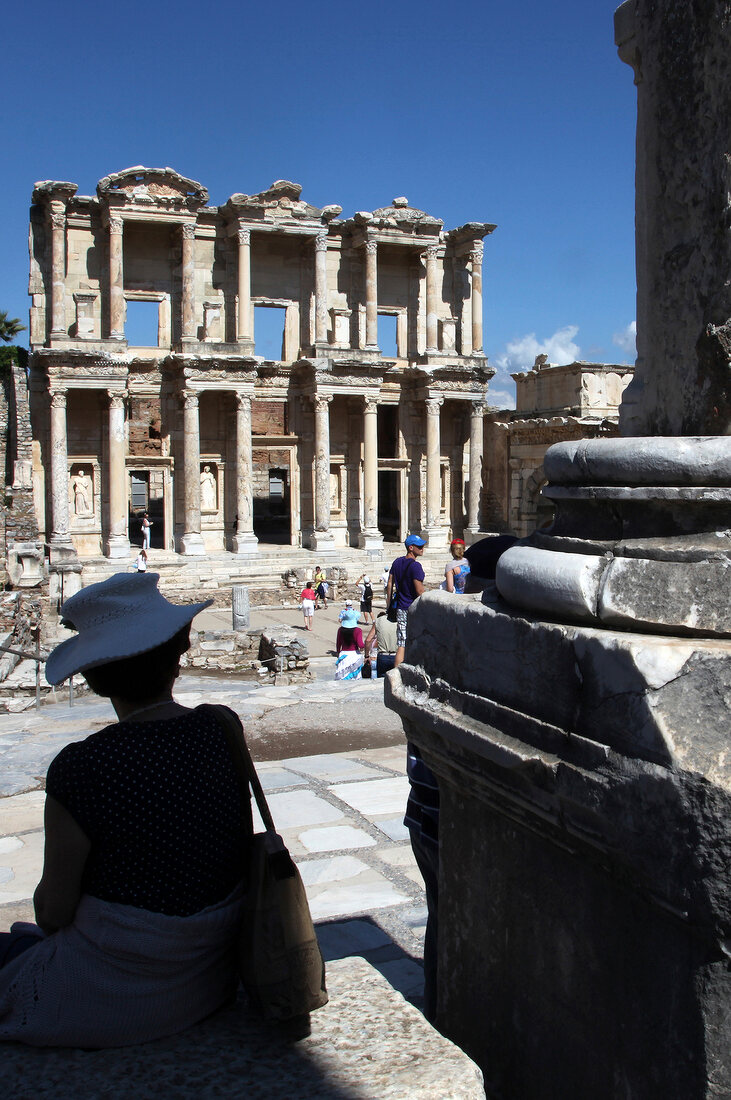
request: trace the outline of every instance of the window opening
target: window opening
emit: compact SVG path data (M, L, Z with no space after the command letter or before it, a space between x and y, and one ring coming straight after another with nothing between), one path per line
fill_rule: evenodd
M149 474L145 472L136 473L132 471L131 476L131 505L132 509L145 511L148 507L149 479Z
M378 323L378 345L381 351L382 355L393 358L397 357L398 353L397 340L397 328L398 316L391 314L379 314L377 319Z
M269 360L278 362L284 360L284 350L285 308L257 304L254 308L254 324L255 354Z
M126 305L125 335L129 346L146 347L157 347L159 331L159 301L152 301L127 300Z

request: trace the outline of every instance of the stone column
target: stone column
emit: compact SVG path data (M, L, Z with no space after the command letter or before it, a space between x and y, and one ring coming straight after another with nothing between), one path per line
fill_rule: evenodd
M315 394L313 398L315 413L315 528L312 549L320 551L334 550L334 541L330 529L330 453L329 406L332 400L332 395Z
M109 521L106 556L110 558L122 558L129 556L130 548L128 533L128 506L126 472L125 407L124 394L107 390L109 399L108 446L109 508Z
M181 272L182 276L182 299L181 303L182 319L182 339L195 339L195 254L194 247L196 224L191 222L185 222L181 228L182 250Z
M366 253L366 350L378 350L378 325L377 302L378 298L377 285L377 242L375 238L368 237L365 245Z
M251 396L237 391L236 396L237 405L236 428L236 504L237 510L236 531L233 541L233 551L238 554L255 553L258 548L258 540L254 533L253 524L252 459L251 414Z
M438 254L438 244L428 245L426 252L426 351L427 355L438 351L438 268L437 264Z
M483 243L479 241L474 243L471 254L472 276L471 284L472 328L472 353L483 355L483 317L482 294L482 265L484 248Z
M238 306L237 329L237 342L246 345L247 350L253 351L254 341L251 328L250 258L251 250L251 230L239 226L238 233Z
M65 263L66 241L66 218L65 209L62 203L54 202L51 207L51 290L50 312L51 318L50 337L67 336L65 313Z
M426 529L425 534L429 545L441 545L445 539L441 524L440 410L444 398L427 398L425 403L426 413Z
M186 391L183 395L184 408L183 441L183 477L184 529L181 541L181 548L183 555L200 556L206 552L201 532L200 465L199 410L198 392Z
M363 509L363 529L360 536L360 547L367 549L383 549L383 537L378 528L378 456L377 413L378 403L376 397L366 397L364 409L364 486Z
M58 390L51 393L50 424L52 532L50 542L52 564L56 556L64 558L74 553L73 546L69 531L69 479L67 445L67 425L66 416L67 396L65 390Z
M483 420L485 409L484 402L474 401L471 408L470 433L469 483L468 498L468 515L467 532L472 539L479 533L479 515L481 492L483 452Z
M124 340L125 310L125 304L123 284L123 219L118 217L109 217L109 268L110 338Z
M325 344L327 340L327 230L322 230L315 238L315 344Z

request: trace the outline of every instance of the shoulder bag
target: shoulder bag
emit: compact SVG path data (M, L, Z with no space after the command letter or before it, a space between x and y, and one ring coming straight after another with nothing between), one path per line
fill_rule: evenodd
M266 832L254 834L250 844L246 875L247 886L242 924L238 944L238 965L240 977L254 1008L269 1020L287 1021L304 1016L327 1003L324 962L317 939L303 882L296 866L275 826L246 743L241 722L236 714L222 705L209 705L225 732L236 768L246 788L253 792Z

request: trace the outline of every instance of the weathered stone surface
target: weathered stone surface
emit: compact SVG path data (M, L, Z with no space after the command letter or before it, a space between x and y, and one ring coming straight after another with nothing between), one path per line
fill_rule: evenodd
M554 484L633 486L728 486L731 482L731 440L717 437L686 437L680 438L647 437L643 438L570 441L556 444L547 452L544 464L546 476Z
M329 1004L312 1015L312 1035L293 1042L275 1027L261 1022L246 1010L243 999L178 1036L131 1048L103 1051L41 1050L4 1043L0 1081L9 1095L25 1100L56 1096L133 1095L140 1100L152 1100L164 1094L185 1100L207 1096L244 1096L249 1100L456 1100L482 1100L484 1093L479 1070L464 1053L444 1038L364 959L350 958L328 963Z
M731 929L731 766L726 743L731 699L731 642L665 638L543 623L496 611L487 593L450 603L440 594L423 595L410 614L407 661L387 678L387 698L440 781L440 968L450 976L440 991L439 1024L484 1067L488 1095L540 1097L589 1096L598 1100L724 1095L731 1082L726 1014L731 991L725 951ZM642 1019L639 1026L628 1026L628 1015Z
M728 231L731 202L727 165L731 150L727 110L731 95L731 24L727 0L706 0L701 4L689 4L684 0L626 0L615 14L615 29L619 55L634 69L638 98L636 186L637 358L635 378L624 395L619 421L623 435L727 433L731 422L731 280L731 236Z
M537 613L633 630L644 627L656 630L704 635L731 635L731 560L688 562L669 562L652 559L599 557L584 553L568 553L529 546L516 546L505 552L499 560L496 579L499 592L512 605Z
M234 631L243 631L248 630L250 623L250 596L248 587L243 585L234 585L232 591L232 611L233 627Z

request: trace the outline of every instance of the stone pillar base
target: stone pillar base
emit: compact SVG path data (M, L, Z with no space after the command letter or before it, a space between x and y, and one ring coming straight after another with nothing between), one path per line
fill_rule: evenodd
M491 533L478 530L480 529L466 527L463 532L463 536L466 546L469 546L478 541L488 536Z
M329 532L322 532L314 531L310 538L310 549L314 550L321 554L333 554L336 548L333 535Z
M74 546L70 539L54 541L53 538L49 544L49 560L51 567L62 567L71 568L78 563L78 557Z
M49 596L52 603L64 602L81 589L82 585L80 567L78 571L68 570L50 571L49 576Z
M185 555L190 556L204 556L206 552L203 539L201 533L186 533L181 536L180 543L180 552Z
M448 528L437 526L427 526L422 529L421 534L429 548L448 549L448 544L447 536L448 534Z
M366 529L360 533L358 542L359 548L367 550L383 550L384 542L382 533L377 529Z
M258 539L251 531L240 535L235 533L232 542L232 552L239 555L253 554L258 553Z
M126 536L110 536L107 541L106 545L105 556L111 559L129 558L131 548L129 540Z

